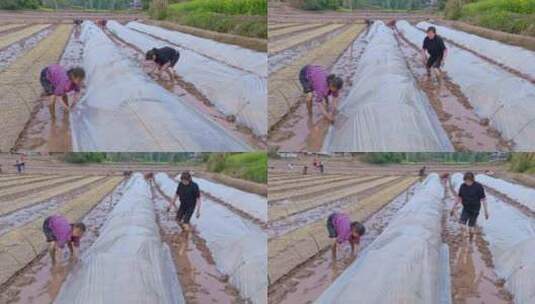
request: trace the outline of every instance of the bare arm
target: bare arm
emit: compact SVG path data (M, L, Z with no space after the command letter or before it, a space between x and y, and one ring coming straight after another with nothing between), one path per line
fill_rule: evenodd
M325 118L331 122L333 121L333 119L330 113L328 113L327 108L326 110L327 105L326 101L323 101L321 107L320 105L320 109L322 113L325 117Z
M338 245L336 239L335 239L332 245L332 255L334 260L336 260L337 251L337 247Z
M333 118L336 113L337 109L338 98L339 99L338 97L337 97L333 97L332 100L332 112Z
M201 197L200 196L197 198L197 202L196 204L197 208L196 217L199 218L200 216L201 201Z
M455 202L451 210L450 216L451 214L452 216L457 208L457 205L461 203L461 198L457 195L455 199Z
M484 198L481 200L481 204L482 203L485 215L485 218L488 219L489 217L488 209L487 205L487 201L486 198Z

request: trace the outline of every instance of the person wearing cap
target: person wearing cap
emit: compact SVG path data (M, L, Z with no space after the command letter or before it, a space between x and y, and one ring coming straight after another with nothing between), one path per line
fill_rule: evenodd
M473 239L473 231L477 221L482 204L486 220L489 216L484 188L481 184L476 181L473 172L466 172L463 178L464 182L460 187L456 200L450 214L452 216L454 215L458 204L461 203L463 207L459 222L459 223L463 225L463 234L465 233L464 228L467 224L470 239Z
M186 231L190 231L190 220L196 208L196 217L199 218L200 216L201 199L200 198L200 191L197 183L193 182L191 174L187 171L184 171L181 175L179 184L178 185L175 196L172 202L173 205L176 209L176 202L178 198L180 201L180 207L179 207L176 215L176 219L180 226Z
M422 54L424 59L428 77L431 77L431 73L432 69L436 71L438 80L440 77L440 70L441 66L443 66L445 58L447 57L447 48L443 40L440 36L436 34L436 28L432 26L427 29L425 38L423 42L422 50Z
M336 259L337 251L337 247L344 244L349 244L351 247L351 252L353 255L356 249L357 251L361 236L365 234L365 229L364 225L359 222L355 221L352 222L347 214L335 212L330 215L327 220L327 229L329 236L329 238L333 238L334 240L332 247L332 251L333 259Z

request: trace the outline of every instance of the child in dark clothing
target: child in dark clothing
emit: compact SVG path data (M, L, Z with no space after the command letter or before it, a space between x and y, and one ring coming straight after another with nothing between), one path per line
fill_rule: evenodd
M180 57L179 51L173 48L169 47L164 47L160 48L154 48L146 52L146 60L151 61L155 63L153 70L149 74L151 75L158 69L159 72L164 71L169 75L171 81L174 81L177 76L174 67L178 61Z
M198 185L194 181L193 183L191 175L187 170L181 174L180 182L177 188L175 196L173 200L172 204L176 209L176 200L179 199L180 201L180 206L177 212L176 219L180 226L186 231L190 231L190 220L196 208L197 208L196 217L199 218L200 216L200 206L201 208L200 191Z

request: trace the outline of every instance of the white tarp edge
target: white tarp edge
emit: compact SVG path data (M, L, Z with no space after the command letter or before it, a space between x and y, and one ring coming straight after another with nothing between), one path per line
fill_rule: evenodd
M362 252L355 262L347 268L321 296L315 303L384 303L415 304L439 303L446 304L451 302L448 273L446 269L447 248L441 241L442 200L444 193L444 188L437 174L431 174L416 191L414 195L392 220L381 235Z
M192 217L191 222L195 229L205 241L213 256L216 266L221 273L228 275L231 285L235 286L243 297L248 299L255 304L267 304L267 234L257 225L246 219L240 217L226 208L207 199L203 199L200 218ZM165 194L170 197L174 196L178 183L165 174L160 173L155 176L155 180Z
M196 151L238 151L251 150L247 145L175 95L162 88L146 75L135 63L128 59L100 29L90 22L83 22L81 39L85 44L84 51L83 66L87 74L87 92L72 111L70 116L73 141L73 147L75 151Z
M178 45L189 48L197 52L238 67L266 78L267 76L267 53L254 51L237 46L223 43L208 39L176 31L168 30L160 27L148 25L134 21L127 24L128 27L160 37Z
M226 115L232 115L236 117L238 123L251 129L256 135L263 136L267 135L267 84L266 79L251 73L245 72L209 58L184 48L178 48L181 55L179 60L175 67L175 72L186 81L191 83L221 111ZM107 25L112 32L124 40L145 52L155 47L170 46L165 41L155 39L148 35L133 30L114 21L110 21Z
M326 151L453 151L453 147L441 125L426 96L418 87L409 70L392 31L380 21L376 21L369 30L367 40L368 44L360 59L351 90L348 95L340 104L337 122L331 126L323 147Z
M535 281L533 277L535 270L535 219L529 218L513 207L492 196L487 194L487 202L489 214L489 220L482 219L478 220L478 225L482 228L485 238L489 243L493 258L497 274L501 278L506 279L505 287L514 295L514 303L519 304L535 303ZM452 185L457 193L460 186L463 182L463 176L460 172L451 176ZM478 175L475 180L482 182L483 175Z
M505 139L514 141L514 150L525 151L535 150L535 108L532 101L535 100L535 86L528 81L515 76L467 51L446 43L448 50L448 56L445 62L444 69L453 82L458 84L480 118L486 118L490 120L490 125L497 129ZM405 21L397 21L396 25L399 31L412 43L420 48L425 37L425 33Z
M479 53L496 61L519 71L535 79L535 52L516 46L509 45L493 40L443 26L441 26L423 21L415 25L419 28L425 30L430 26L434 26L437 30L437 34L441 36Z
M148 185L141 174L136 173L126 187L123 195L115 207L110 213L100 232L99 236L94 243L83 255L79 264L67 278L54 304L107 304L112 303L123 304L139 303L178 304L185 303L181 287L176 276L176 271L168 246L161 241Z
M477 176L478 181L486 186L490 187L523 205L535 212L535 189L529 188L522 185L516 184L500 179L495 178L490 176L481 174Z

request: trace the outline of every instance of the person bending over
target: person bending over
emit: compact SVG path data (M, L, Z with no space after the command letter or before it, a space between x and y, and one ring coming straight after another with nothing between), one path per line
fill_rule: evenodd
M80 96L80 87L85 78L85 73L84 69L80 67L76 67L66 70L60 64L54 64L42 69L40 76L40 82L44 90L44 96L51 96L50 103L50 109L52 117L55 117L55 104L57 97L61 97L64 106L67 111L70 107L67 93L74 91L73 100L72 104L76 103Z
M199 218L200 216L200 209L201 205L200 192L198 185L194 181L193 183L191 175L188 171L184 171L181 175L180 181L176 191L176 193L172 203L176 209L176 205L177 197L180 201L180 206L177 212L176 219L179 225L186 231L190 231L190 220L196 208L197 208L196 217Z
M307 108L310 115L312 114L313 97L315 96L315 100L320 106L320 110L327 120L333 123L337 107L337 103L339 92L343 86L343 80L339 77L333 74L328 75L326 71L323 67L316 65L306 65L301 70L299 74L299 79L302 86L306 101ZM331 97L331 111L329 111L329 97Z
M358 245L359 245L361 236L365 234L365 227L359 222L355 221L351 223L349 216L343 213L339 213L335 212L330 215L327 220L327 227L329 238L333 238L335 239L333 243L332 248L333 259L336 259L337 253L337 247L348 242L351 247L351 253L354 254L355 250L358 250Z
M53 264L55 264L57 252L64 248L66 244L71 254L71 259L75 259L79 256L78 249L80 245L80 240L83 236L86 230L86 227L82 222L73 224L69 223L68 219L60 215L52 215L45 219L42 229L48 243L50 243L49 248L49 252Z
M458 204L461 203L463 207L459 222L462 226L464 236L465 234L465 226L468 225L469 238L472 239L473 237L474 230L480 211L482 204L484 210L485 218L488 219L489 217L487 206L485 191L482 185L476 181L472 172L468 172L463 176L464 183L460 186L457 198L450 213L451 217L454 215Z
M426 37L423 42L422 50L422 54L424 59L428 77L431 77L431 71L436 71L437 79L440 80L440 68L444 65L444 61L447 56L447 49L442 38L436 34L436 28L432 26L427 29L426 33Z
M177 76L174 67L178 61L180 57L179 51L173 48L169 47L164 47L160 48L154 48L146 52L146 60L154 63L154 67L148 74L153 75L158 69L158 77L160 77L162 71L164 71L168 74L171 81L174 81Z

